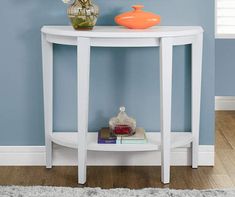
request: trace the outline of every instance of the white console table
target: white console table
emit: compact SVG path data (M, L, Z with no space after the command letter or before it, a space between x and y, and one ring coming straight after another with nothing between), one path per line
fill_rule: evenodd
M202 61L203 37L203 28L194 26L193 27L185 26L186 27L172 26L167 27L159 26L144 30L131 30L116 26L96 26L93 31L76 31L68 26L45 26L41 29L42 35L43 73L44 95L44 111L45 127L46 149L46 168L52 168L52 142L64 146L78 149L78 182L83 185L86 181L87 151L156 151L160 150L162 154L161 159L161 165L162 169L161 179L163 183L169 183L170 179L170 156L171 148L181 147L192 144L192 168L198 168L198 156L200 117L201 83ZM94 46L99 47L160 47L160 75L160 79L161 89L160 87L161 107L160 111L161 117L161 138L157 132L148 132L147 136L149 140L148 144L129 145L111 144L97 144L97 133L88 133L89 84L90 64L90 48ZM67 45L73 45L77 46L77 98L78 106L77 111L78 115L77 124L78 122L77 132L53 132L53 43ZM172 88L172 60L173 46L178 45L185 45L192 44L192 119L192 128L191 132L171 132L171 110Z

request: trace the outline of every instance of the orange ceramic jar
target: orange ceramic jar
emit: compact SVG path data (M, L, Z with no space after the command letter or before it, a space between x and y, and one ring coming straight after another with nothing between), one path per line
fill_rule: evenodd
M150 12L146 12L142 10L141 9L145 6L141 5L133 5L135 6L131 7L135 9L132 11L121 14L115 17L115 22L120 25L124 26L131 29L145 29L153 26L159 24L161 19L160 16Z

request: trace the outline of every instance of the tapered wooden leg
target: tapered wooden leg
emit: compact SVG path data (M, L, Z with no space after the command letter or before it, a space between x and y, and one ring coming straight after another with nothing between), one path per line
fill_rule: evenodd
M89 84L90 62L90 39L88 38L80 37L79 39L78 37L77 59L77 66L78 66L77 70L78 86L77 84L78 91L77 89L78 95L77 97L78 101L78 183L83 185L86 181L86 175L87 153L87 138L88 126L88 122L89 88Z
M160 59L161 57L160 66L160 78L161 100L161 105L160 103L161 109L160 111L161 115L161 140L162 144L161 153L161 181L165 184L169 183L170 181L170 163L171 141L171 107L172 85L172 49L173 51L172 40L169 38L162 38L161 40L160 51Z
M46 155L46 167L51 169L52 165L52 142L50 138L53 128L53 44L48 42L46 39L46 37L42 32L42 50L43 70L43 83L44 103L44 117L45 135Z
M203 34L200 34L196 36L192 44L192 133L193 137L192 148L192 167L197 169L198 165L198 155L199 149L198 151L199 143L200 122L200 116L201 96L201 85L202 65L202 59L203 39Z

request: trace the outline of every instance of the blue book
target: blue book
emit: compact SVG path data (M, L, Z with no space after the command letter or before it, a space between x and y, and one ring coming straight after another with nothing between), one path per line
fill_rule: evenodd
M117 137L111 132L109 128L103 128L99 131L98 136L98 143L101 144L116 144Z

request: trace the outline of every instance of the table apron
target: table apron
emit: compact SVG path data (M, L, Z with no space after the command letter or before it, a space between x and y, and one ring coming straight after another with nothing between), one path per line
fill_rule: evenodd
M151 38L97 38L91 37L93 38L89 38L91 43L90 46L93 47L156 47L160 46L160 41L162 38L155 37ZM46 40L51 43L57 44L68 45L74 46L79 45L79 37L63 36L46 34ZM195 35L191 36L177 37L171 37L172 39L172 43L174 46L192 44L195 37Z

